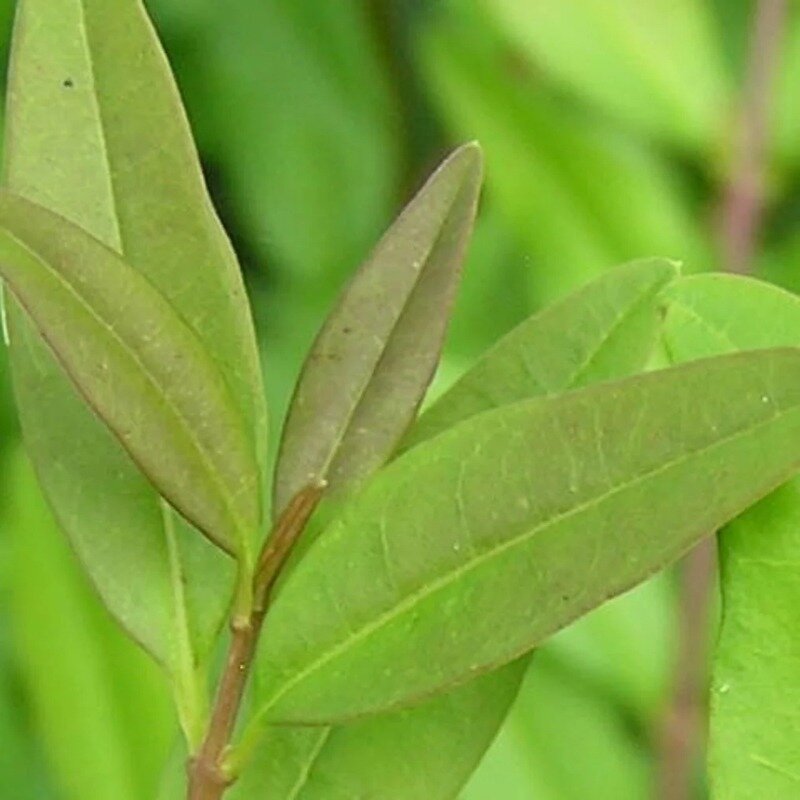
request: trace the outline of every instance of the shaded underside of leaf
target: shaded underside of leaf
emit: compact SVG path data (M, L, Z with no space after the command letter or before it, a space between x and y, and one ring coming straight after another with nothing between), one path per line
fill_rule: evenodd
M475 213L482 174L480 150L474 145L466 145L449 157L402 213L351 281L319 333L306 362L287 417L276 470L275 511L279 513L295 493L310 482L325 478L333 491L364 476L384 462L410 424L436 368Z
M800 351L788 349L727 356L580 390L554 399L524 401L476 416L403 456L378 475L319 540L287 580L270 614L270 636L261 643L259 675L271 691L260 711L271 720L325 722L407 704L508 661L606 599L624 591L677 558L707 532L721 526L787 478L800 462Z
M791 797L800 789L800 693L797 688L800 671L800 643L797 614L800 601L800 482L796 477L725 527L719 539L722 600L722 619L714 660L710 727L709 766L713 795L720 800L747 800L754 797ZM715 275L692 278L677 282L665 292L666 313L664 332L668 352L676 362L739 349L800 344L800 299L773 286L744 277Z
M88 403L112 430L158 491L209 537L230 552L243 553L260 521L258 471L251 444L225 383L199 341L146 279L88 233L41 207L4 192L0 196L0 274Z
M530 397L555 394L595 382L634 373L645 365L655 342L660 319L657 297L662 288L677 275L677 265L662 259L649 259L623 265L523 322L503 338L473 365L462 378L423 413L402 444L407 448L477 413Z
M269 727L252 763L231 792L231 797L247 800L258 796L285 800L350 800L354 798L381 798L385 800L448 800L458 793L493 739L517 693L529 659L524 658L497 671L481 677L453 692L414 708L335 727Z

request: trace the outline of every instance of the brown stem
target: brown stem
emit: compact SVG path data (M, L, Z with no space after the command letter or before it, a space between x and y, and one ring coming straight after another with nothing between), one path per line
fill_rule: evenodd
M725 268L730 272L745 273L751 269L761 232L764 201L764 177L768 144L769 99L786 15L786 0L759 0L755 11L739 118L734 165L720 204L720 242ZM661 738L658 790L659 800L687 800L694 796L694 770L697 754L702 745L705 710L705 683L709 641L708 632L711 592L716 563L714 538L710 537L689 554L682 565L678 654L675 666L672 701L664 721Z
M234 730L272 590L281 571L319 501L326 485L320 483L301 490L293 499L279 518L259 557L253 584L254 606L249 619L232 627L231 643L205 738L197 754L187 765L189 776L188 800L220 800L231 781L220 765Z
M680 568L680 594L678 632L678 648L670 707L664 720L661 735L661 748L659 784L659 797L663 800L687 800L695 795L694 789L698 754L702 746L704 719L706 671L708 654L711 590L716 562L715 538L710 536L694 549L683 561Z

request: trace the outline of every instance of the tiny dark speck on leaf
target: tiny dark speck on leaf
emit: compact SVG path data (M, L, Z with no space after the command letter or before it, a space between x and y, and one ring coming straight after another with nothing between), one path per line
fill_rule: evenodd
M74 84L74 81L70 78L68 78L63 81L63 86L66 88L73 88Z
M348 334L352 332L352 328L348 327L344 327L343 329L343 333L346 334Z

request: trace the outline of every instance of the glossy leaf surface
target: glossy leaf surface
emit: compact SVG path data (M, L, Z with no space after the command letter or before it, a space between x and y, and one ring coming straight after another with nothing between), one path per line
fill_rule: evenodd
M451 307L476 210L482 172L480 150L474 145L466 145L450 156L400 215L346 289L322 328L305 363L287 418L276 473L275 510L279 512L298 491L313 480L326 479L332 492L367 475L386 460L413 419L437 365Z
M722 595L722 621L714 660L709 755L710 778L714 796L720 800L744 800L755 797L790 797L797 792L800 778L800 695L797 688L800 671L800 646L798 617L800 594L800 481L795 477L726 527L719 539ZM673 358L680 361L739 349L800 344L800 301L796 296L752 279L720 275L699 277L679 282L664 293L668 308L665 324L665 340Z
M286 581L270 614L270 637L261 643L259 673L270 690L260 709L267 720L323 722L399 706L453 686L521 654L596 605L629 588L677 558L706 533L722 525L787 478L800 463L800 351L788 349L730 356L579 390L554 399L524 401L476 416L404 455L379 474L320 538Z

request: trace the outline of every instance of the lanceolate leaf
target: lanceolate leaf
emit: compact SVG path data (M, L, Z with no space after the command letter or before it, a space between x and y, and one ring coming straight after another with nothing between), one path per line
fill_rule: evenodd
M428 438L462 420L486 410L530 397L556 394L601 380L624 376L640 370L646 363L654 344L660 321L658 296L661 289L678 274L676 265L662 258L629 263L616 269L522 323L487 352L475 365L423 414L404 441L406 447Z
M148 281L108 248L65 219L5 191L0 194L0 274L90 406L105 421L160 493L211 539L225 549L242 557L260 522L258 468L246 430L223 379L196 336Z
M332 492L348 482L362 478L386 460L412 420L436 368L476 208L482 174L480 150L473 144L458 149L437 171L382 238L372 255L353 278L317 337L300 378L284 430L276 473L275 509L278 513L295 493L313 479L327 478Z
M713 669L709 765L714 796L722 800L746 800L757 797L792 797L800 784L800 695L796 689L800 670L798 611L800 602L800 481L796 477L727 526L720 537L722 620ZM668 306L665 324L666 344L674 360L680 361L738 349L800 344L800 298L756 280L730 276L705 276L678 282L664 295Z
M342 726L301 728L281 726L269 727L249 767L231 792L231 800L249 800L260 797L282 800L350 800L354 798L380 798L384 800L447 800L456 796L492 741L515 697L528 661L525 657L495 672L481 677L461 688L413 709L395 712Z
M729 356L587 388L553 399L524 401L478 415L401 457L376 477L316 543L286 581L274 604L259 655L260 676L270 689L261 706L261 715L272 721L324 722L400 706L453 686L516 657L585 612L677 558L708 531L719 527L783 481L800 463L800 350L787 349Z
M262 454L266 427L257 355L236 260L209 202L178 94L163 54L139 0L19 0L14 37L7 113L5 183L13 190L69 218L119 252L150 279L197 334L224 376ZM116 440L85 405L35 331L21 315L11 314L15 334L11 346L12 368L27 447L57 517L111 612L166 666L177 682L184 706L196 706L201 684L194 675L226 613L232 576L231 563L162 501Z

